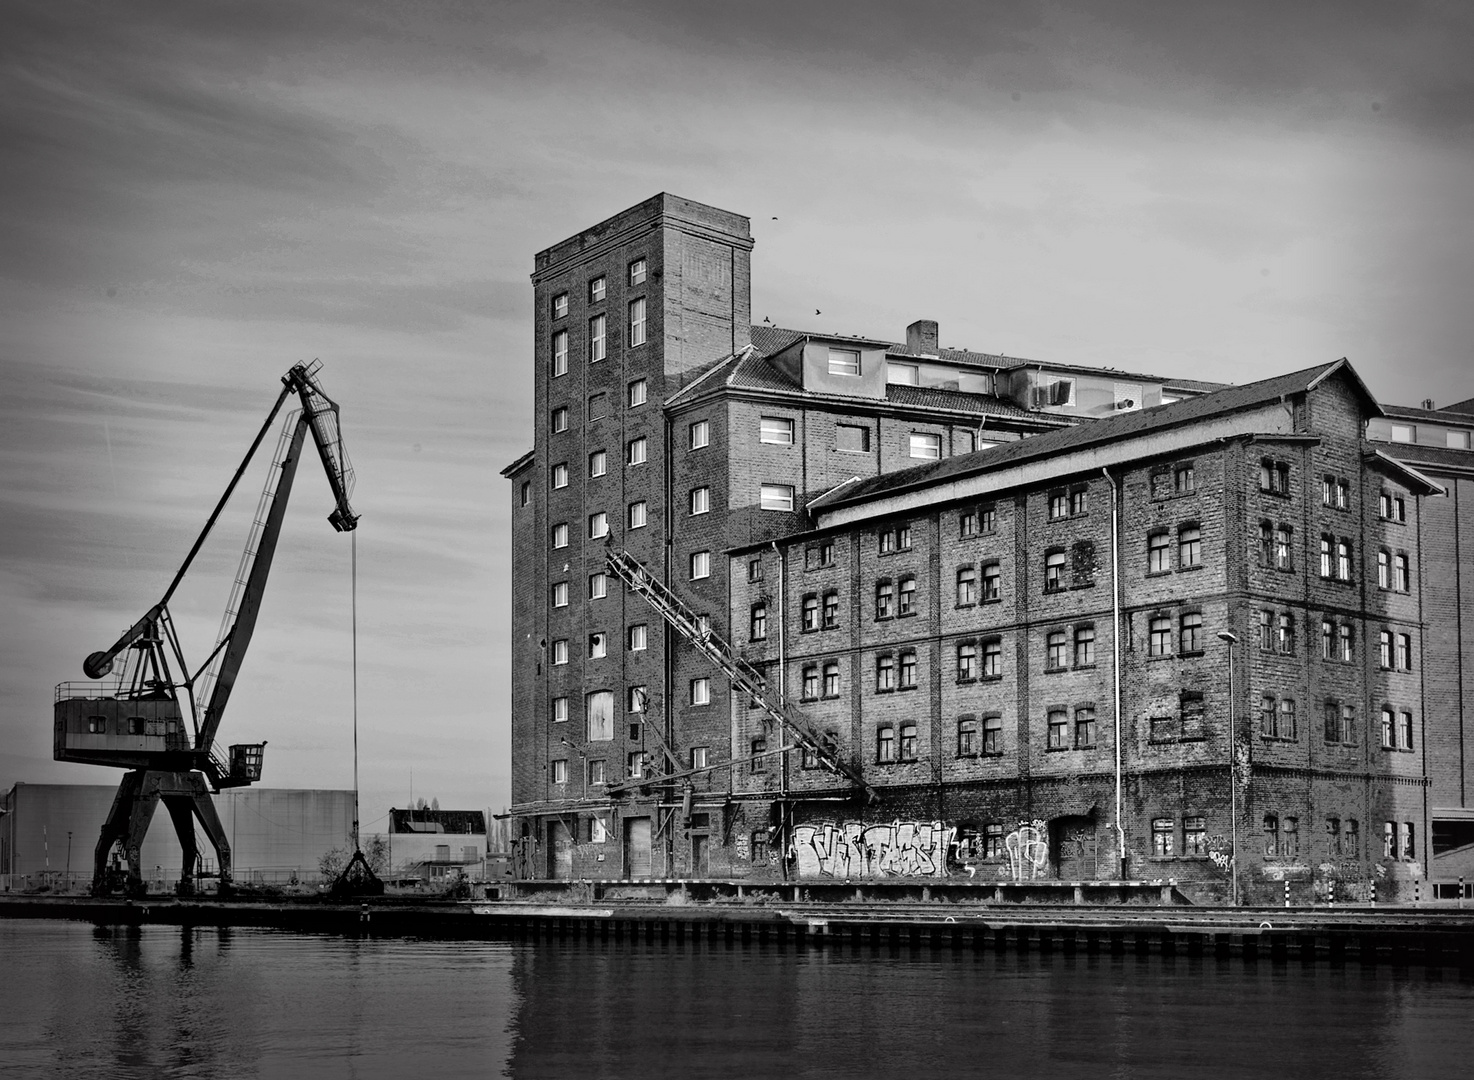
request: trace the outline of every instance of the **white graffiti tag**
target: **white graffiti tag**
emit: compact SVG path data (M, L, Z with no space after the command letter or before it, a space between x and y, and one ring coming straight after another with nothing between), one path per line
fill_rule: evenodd
M789 853L796 859L798 876L836 878L946 876L946 851L955 838L955 830L939 822L897 821L887 824L868 825L856 821L799 825L795 829Z
M1014 881L1033 880L1040 877L1048 861L1049 853L1046 823L1036 819L1033 823L1021 824L1017 830L1008 834L1004 845L1009 857L1012 876Z

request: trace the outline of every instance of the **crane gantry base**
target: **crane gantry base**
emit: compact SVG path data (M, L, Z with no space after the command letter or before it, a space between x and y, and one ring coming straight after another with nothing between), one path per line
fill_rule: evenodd
M135 768L124 775L95 850L93 895L106 895L113 891L119 871L110 871L108 863L115 846L122 841L127 862L123 891L130 896L145 896L146 890L140 851L159 801L165 803L183 850L183 868L179 883L180 895L193 893L195 868L198 852L194 824L196 817L216 850L219 861L219 879L222 890L228 888L231 875L231 849L212 800L205 776L197 771L171 771Z

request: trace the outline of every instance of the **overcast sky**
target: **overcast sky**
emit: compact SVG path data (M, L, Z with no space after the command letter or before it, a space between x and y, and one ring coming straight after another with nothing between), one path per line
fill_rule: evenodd
M52 691L159 598L295 361L320 358L358 474L360 717L365 828L415 793L453 807L501 807L508 798L508 489L497 471L531 446L532 253L663 189L753 217L753 320L899 340L914 318L938 319L943 345L1237 382L1347 356L1382 401L1446 403L1474 395L1474 8L1465 2L1040 2L448 3L8 3L0 10L0 788L17 781L117 783L117 771L51 762ZM224 742L267 739L266 785L346 788L352 783L349 540L325 523L332 501L314 458L304 460L258 630L221 732ZM174 607L196 664L212 643L264 471L254 470Z

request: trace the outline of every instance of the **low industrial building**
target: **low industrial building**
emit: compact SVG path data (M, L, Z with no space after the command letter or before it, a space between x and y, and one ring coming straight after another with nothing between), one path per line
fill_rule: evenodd
M432 885L442 884L457 878L484 880L487 875L487 815L482 811L389 808L388 877L398 881L413 879Z

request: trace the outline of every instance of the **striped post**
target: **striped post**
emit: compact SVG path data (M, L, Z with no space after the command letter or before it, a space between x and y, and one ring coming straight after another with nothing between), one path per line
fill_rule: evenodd
M1370 902L1372 907L1376 907L1376 895L1377 891L1375 878L1370 881Z
M1465 880L1463 876L1460 876L1458 880L1458 907L1463 908L1463 900L1465 893Z
M1290 900L1290 882L1287 877L1284 882L1284 907L1288 909L1291 905Z
M1415 882L1415 904L1421 904L1421 879L1417 879Z
M1328 906L1333 908L1335 903L1335 880L1330 878L1327 882L1327 890Z

